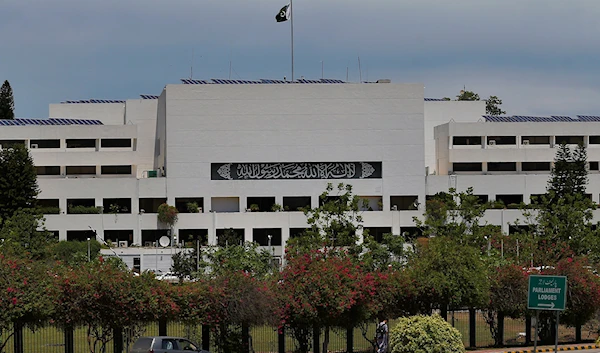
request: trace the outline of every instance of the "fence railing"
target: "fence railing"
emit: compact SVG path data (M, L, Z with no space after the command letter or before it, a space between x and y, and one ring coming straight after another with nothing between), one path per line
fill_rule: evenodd
M6 345L2 353L89 353L87 329L83 327L64 329L49 324L33 331L26 328L17 329ZM115 332L114 339L109 342L104 353L128 353L138 336L155 336L164 335L188 338L204 349L219 353L219 343L207 325L187 325L177 322L158 322L147 325L136 332ZM283 353L297 351L297 343L289 332L283 332L275 326L250 327L245 334L241 334L247 342L243 353ZM494 345L494 340L482 313L468 310L448 312L447 321L461 332L465 346L473 348L489 347ZM333 352L372 352L371 342L375 335L376 322L349 330L342 328L334 328L330 329L328 351ZM505 318L503 328L503 338L502 342L504 346L522 346L533 344L534 327L529 319L515 319ZM574 343L583 340L594 340L598 334L587 328L580 329L578 338L577 329L560 325L559 330L559 343ZM324 334L322 330L315 330L312 334L309 344L310 352L321 353ZM395 320L390 320L389 327L394 328ZM0 334L0 342L6 338Z

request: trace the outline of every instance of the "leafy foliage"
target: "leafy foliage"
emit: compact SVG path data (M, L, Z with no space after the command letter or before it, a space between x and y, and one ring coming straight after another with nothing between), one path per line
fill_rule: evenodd
M178 218L178 214L179 212L175 206L168 205L167 203L162 203L164 204L159 205L157 212L157 217L160 222L169 226L173 226L177 222Z
M465 351L460 332L438 315L428 316L419 316L400 318L395 325L390 331L390 343L391 353L436 353L440 352L451 353L461 353Z
M37 263L21 259L15 259L0 255L0 351L3 352L5 346L14 333L13 324L18 323L33 330L43 325L45 319L47 319L52 311L52 304L51 300L53 293L49 275L45 275L44 268Z
M81 266L87 262L88 262L87 252L88 248L88 241L59 241L50 246L49 253L49 257L55 261L59 262L68 266ZM96 260L100 253L101 245L96 239L91 239L89 244L90 248L90 257L92 260Z
M298 341L301 351L306 352L308 348L308 342L306 336L302 334L314 326L326 329L326 336L329 327L338 326L344 327L355 324L365 318L365 307L376 292L375 287L376 283L374 274L364 272L347 257L327 254L320 250L315 250L311 253L291 258L282 273L277 290L280 296L282 324L290 328Z
M3 148L0 152L0 228L2 228L5 222L16 213L19 209L31 209L36 207L37 200L37 196L39 192L36 171L31 157L26 147L22 145L16 145L9 148Z
M587 162L587 151L583 145L579 144L573 152L568 145L562 144L558 146L554 163L550 179L548 183L548 192L553 192L556 198L561 198L569 195L578 194L584 195L588 181Z
M6 255L8 255L36 260L42 260L48 257L48 251L51 246L57 242L57 239L43 227L43 217L37 213L36 209L19 209L4 222L4 226L0 230L0 239L4 239L0 252Z
M488 115L497 116L501 115L506 114L506 111L503 111L499 106L503 103L501 99L496 96L490 96L486 101L486 114Z
M138 277L124 268L122 263L100 260L75 268L60 268L54 277L57 294L54 298L55 310L53 317L56 323L65 326L83 326L87 328L89 349L90 353L104 352L106 345L112 338L115 330L130 329L135 332L139 332L141 325L177 314L179 310L170 293L169 284L155 280L151 274L145 273Z
M5 80L3 84L0 89L0 119L14 119L14 102L13 91L10 84L8 80Z
M490 96L486 101L486 114L489 115L496 116L506 114L506 111L504 111L499 107L503 103L501 99L496 96ZM461 90L459 95L456 96L456 100L461 101L479 101L480 97L477 93L470 91L465 90Z
M415 252L409 259L407 267L411 277L417 284L422 308L429 313L432 308L440 308L443 312L446 308L479 307L488 301L489 282L487 276L487 268L480 256L479 250L473 247L464 245L450 239L437 237L429 239L425 245L417 245Z

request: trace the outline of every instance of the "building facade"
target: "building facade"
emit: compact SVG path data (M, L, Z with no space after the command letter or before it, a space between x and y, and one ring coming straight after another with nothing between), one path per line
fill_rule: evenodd
M512 203L527 202L531 195L544 193L556 146L561 140L589 145L591 198L597 202L600 195L598 164L600 157L600 124L596 122L518 119L514 122L485 118L485 103L448 101L423 98L424 85L383 83L353 84L330 80L315 81L301 80L293 85L282 81L183 80L182 84L168 84L160 95L120 101L106 100L67 101L49 106L49 119L21 119L0 126L0 146L23 143L30 147L38 173L40 203L47 211L45 226L62 240L85 240L94 236L119 246L113 250L131 266L168 270L172 245L197 240L202 244L215 244L226 229L233 229L246 240L272 247L275 256L281 257L287 240L307 228L306 218L299 208L317 206L328 183L351 183L355 194L369 201L363 212L364 225L372 235L417 233L412 217L421 217L426 196L454 187L462 191L471 185L484 198ZM488 210L484 221L500 225L508 235L519 210ZM157 222L157 207L164 202L177 207L181 214L172 230ZM166 249L158 244L163 236L173 240Z

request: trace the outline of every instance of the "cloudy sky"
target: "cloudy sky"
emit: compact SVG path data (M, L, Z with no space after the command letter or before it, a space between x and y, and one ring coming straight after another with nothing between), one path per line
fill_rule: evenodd
M322 60L326 77L345 79L347 67L350 81L359 81L358 59L360 55L363 79L391 78L393 82L423 82L427 97L454 97L463 86L484 96L496 95L504 100L504 108L509 114L600 115L600 0L295 0L295 27L296 77L320 78ZM231 59L233 79L290 78L290 23L276 23L274 17L287 0L0 0L0 80L9 79L15 93L16 115L20 117L43 117L48 115L48 104L65 100L96 98L113 99L136 98L140 94L159 94L164 85L189 76L193 62L193 78L228 78Z

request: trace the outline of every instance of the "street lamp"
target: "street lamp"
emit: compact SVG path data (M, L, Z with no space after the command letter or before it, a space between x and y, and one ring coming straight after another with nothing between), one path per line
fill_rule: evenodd
M90 239L88 236L87 241L87 252L88 262L92 261L91 260L91 254L90 243Z

